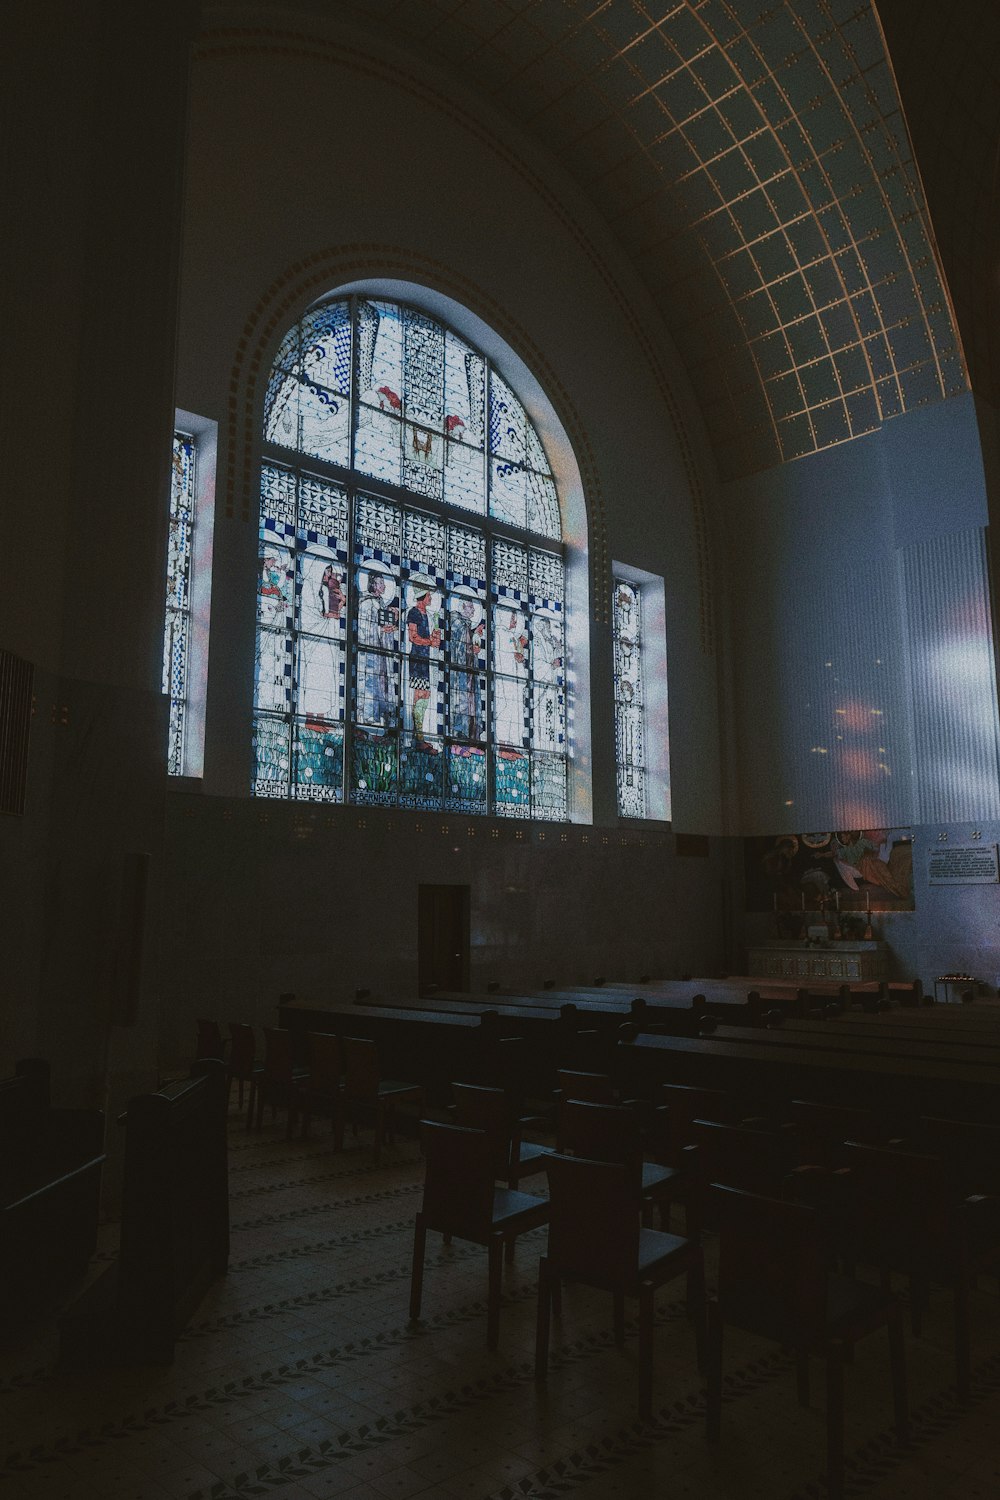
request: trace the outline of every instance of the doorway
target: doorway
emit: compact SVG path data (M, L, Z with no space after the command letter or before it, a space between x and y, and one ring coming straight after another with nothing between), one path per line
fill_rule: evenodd
M438 990L469 991L470 909L470 887L466 885L419 884L418 889L418 990L421 996Z

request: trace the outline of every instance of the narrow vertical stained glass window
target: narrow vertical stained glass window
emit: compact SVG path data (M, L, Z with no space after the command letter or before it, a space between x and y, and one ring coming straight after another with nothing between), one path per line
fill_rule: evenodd
M196 452L193 436L176 431L173 436L162 679L162 692L169 696L168 774L183 775L191 636L191 582L195 495L195 470Z
M557 490L544 448L521 402L484 356L422 310L358 296L322 305L283 338L271 371L266 402L261 494L253 786L256 795L558 820L568 817L565 646L565 577Z
M647 816L644 692L642 658L642 600L639 586L619 578L614 580L614 670L618 811L622 817L643 818Z

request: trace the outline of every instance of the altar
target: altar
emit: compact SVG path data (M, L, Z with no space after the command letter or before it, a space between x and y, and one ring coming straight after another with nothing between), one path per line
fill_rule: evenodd
M830 941L817 945L801 940L775 940L759 942L748 949L748 974L764 978L797 980L806 983L810 980L848 982L880 980L888 977L886 945L879 941Z

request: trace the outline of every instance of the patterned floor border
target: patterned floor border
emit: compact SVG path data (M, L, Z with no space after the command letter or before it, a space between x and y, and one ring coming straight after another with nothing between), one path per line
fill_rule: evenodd
M292 1223L300 1219L332 1213L342 1209L389 1201L395 1198L414 1195L423 1191L422 1180L413 1183L317 1204L311 1204L275 1213L262 1215L255 1219L245 1220L231 1225L232 1232L271 1227L280 1224Z
M477 1321L485 1323L486 1301L478 1298L457 1308L389 1330L370 1339L363 1339L218 1386L104 1424L98 1429L87 1428L51 1443L9 1453L0 1466L0 1478L59 1462L83 1451L130 1438L137 1433L170 1425L197 1412L215 1410L239 1402L247 1395L300 1381L311 1373L353 1365L373 1355ZM553 1358L553 1369L601 1353L611 1346L612 1334L606 1329L581 1335L571 1347ZM466 1393L482 1388L484 1396L496 1394L496 1381L503 1381L502 1389L514 1388L534 1377L530 1367L523 1365L461 1390ZM657 1310L657 1326L669 1323L685 1315L685 1302L680 1299ZM532 1282L504 1296L506 1306L535 1300L538 1285ZM454 1246L440 1257L439 1264L454 1263L455 1257L469 1258L480 1248L470 1246L466 1252ZM454 1393L419 1404L436 1410L442 1401L457 1399ZM637 1324L632 1320L625 1325L628 1336L637 1334Z

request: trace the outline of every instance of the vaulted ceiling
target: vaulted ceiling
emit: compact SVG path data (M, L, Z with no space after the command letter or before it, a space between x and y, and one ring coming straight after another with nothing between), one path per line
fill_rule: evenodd
M392 32L461 76L544 144L575 175L632 259L664 316L687 367L724 477L752 472L868 433L896 414L967 389L967 373L879 20L869 0L600 0L338 0L339 7Z

